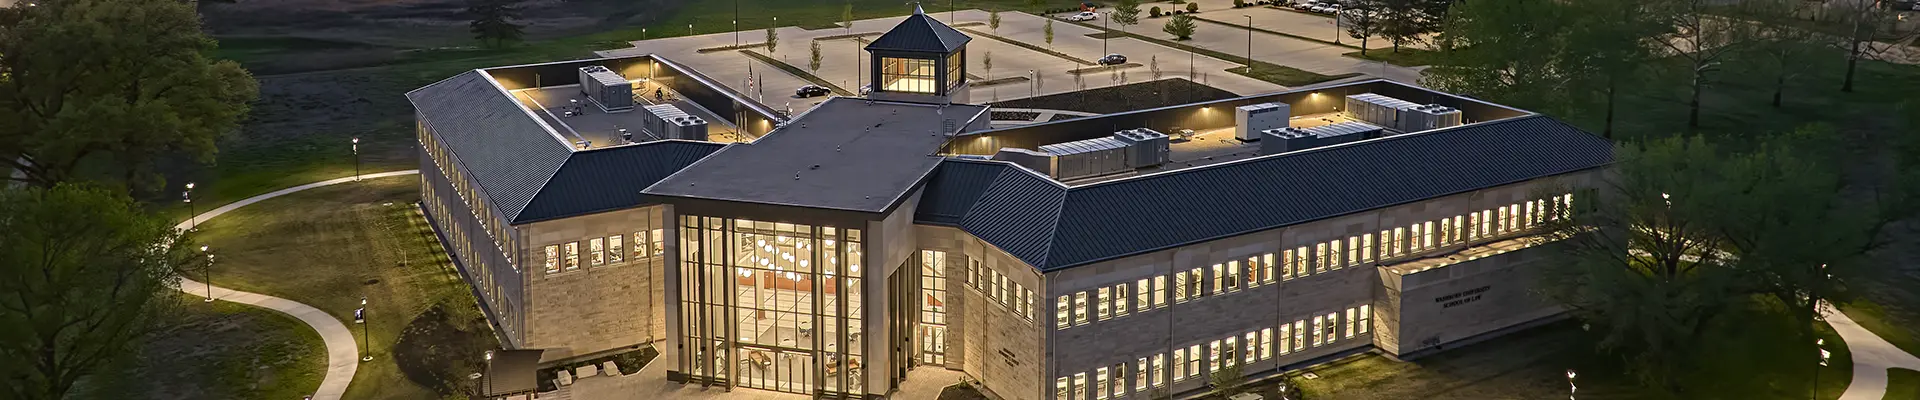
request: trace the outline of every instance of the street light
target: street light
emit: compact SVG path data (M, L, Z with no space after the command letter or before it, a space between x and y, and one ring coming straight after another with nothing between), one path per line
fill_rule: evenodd
M1102 38L1103 49L1102 53L1104 57L1105 54L1110 54L1108 50L1108 37L1113 36L1109 34L1102 34ZM1106 12L1104 17L1102 19L1102 27L1103 31L1108 31L1108 21L1110 21L1112 12Z
M357 145L360 140L356 137L351 138L352 148L352 154L353 152L355 171L354 178L355 182L360 180L360 161L357 150Z
M1817 399L1819 391L1819 373L1822 368L1829 365L1830 351L1824 349L1824 339L1816 339L1816 347L1820 355L1820 359L1813 375L1813 392L1810 396L1811 399Z
M197 227L197 214L192 203L191 194L192 190L195 188L195 184L191 182L185 183L185 190L183 193L183 202L189 207L190 217L190 226L189 231L194 231Z
M368 346L372 339L368 330L366 321L367 307L367 298L363 296L360 300L361 307L355 311L355 323L360 324L363 328L362 352L363 354L361 361L365 362L373 360Z
M1033 97L1037 96L1037 71L1030 68L1029 73L1029 83L1030 93L1029 97Z
M643 41L648 39L648 28L643 28Z
M1242 15L1248 19L1247 30L1247 46L1246 59L1247 71L1250 75L1254 69L1254 64L1251 58L1251 53L1253 37L1253 16L1244 14Z
M1577 387L1574 383L1577 374L1572 368L1566 371L1566 376L1569 382L1570 389L1569 394L1569 400L1574 400L1574 393L1577 392Z
M199 248L207 258L207 265L203 275L207 289L207 294L204 302L212 302L213 300L211 276L211 272L214 262L214 255L209 251L209 247L204 245Z

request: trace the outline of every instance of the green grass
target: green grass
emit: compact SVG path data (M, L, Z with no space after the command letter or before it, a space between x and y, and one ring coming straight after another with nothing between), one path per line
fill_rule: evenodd
M192 398L250 399L297 399L314 392L318 387L327 366L324 344L316 332L295 318L270 310L227 302L204 303L201 295L181 294L182 313L172 326L144 340L134 360L123 366L112 366L83 382L70 399L169 399Z
M1357 51L1342 54L1344 56L1373 61L1384 61L1390 64L1408 67L1415 67L1433 65L1439 62L1439 53L1435 51L1404 47L1398 50L1388 49L1374 49L1363 52Z
M1901 369L1891 369L1889 372L1888 387L1883 399L1920 399L1920 371Z
M1890 315L1889 307L1872 301L1857 300L1837 305L1851 319L1864 328L1899 348L1913 354L1920 354L1920 337L1915 330L1920 328L1912 323L1909 316Z
M1581 330L1577 322L1559 322L1403 363L1377 355L1354 357L1312 369L1321 378L1314 380L1296 379L1311 399L1531 399L1564 398L1567 392L1566 369L1577 370L1580 399L1767 399L1790 400L1806 399L1812 391L1814 364L1812 343L1799 343L1788 322L1777 314L1755 314L1730 317L1692 362L1697 366L1676 378L1685 383L1685 392L1677 397L1652 391L1624 374L1618 355L1594 351L1592 335ZM1831 365L1819 371L1820 399L1837 399L1851 378L1850 355L1829 328L1821 324L1819 334L1833 353Z
M201 225L202 241L212 247L218 259L211 279L216 285L277 296L314 306L342 320L361 341L363 329L371 335L371 362L363 362L346 397L350 399L403 399L436 398L450 380L478 367L479 355L496 343L465 283L460 279L414 207L418 177L402 176L314 189L248 206ZM368 325L352 324L353 313L364 295L368 300ZM403 335L426 335L401 346Z

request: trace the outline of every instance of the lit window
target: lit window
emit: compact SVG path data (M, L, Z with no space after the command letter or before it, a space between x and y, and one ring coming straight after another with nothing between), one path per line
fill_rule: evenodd
M1178 349L1178 348L1173 351L1173 364L1174 368L1173 375L1173 381L1178 382L1184 380L1186 377L1186 349Z
M1359 333L1363 334L1368 332L1370 327L1371 314L1370 311L1370 305L1361 305L1359 308L1358 315L1359 319L1358 326Z
M1202 358L1201 345L1195 344L1188 347L1188 356L1187 377L1199 376L1201 369L1201 364Z
M1208 345L1206 356L1207 373L1217 372L1222 367L1221 362L1221 340L1212 340Z
M1273 283L1277 277L1274 270L1275 266L1274 253L1268 253L1263 255L1263 266L1262 281L1265 283Z
M1115 316L1123 316L1128 314L1130 310L1128 306L1127 285L1123 283L1114 286L1112 289L1113 293L1113 305Z
M1111 318L1111 306L1110 289L1105 287L1097 288L1097 301L1096 306L1098 319L1103 321Z
M1294 278L1294 271L1297 260L1294 254L1294 250L1284 250L1282 253L1282 257L1284 264L1281 271L1283 280L1290 280Z
M1095 369L1095 395L1096 399L1105 399L1109 398L1109 369L1105 367Z
M1037 301L1035 294L1032 290L1022 287L1023 299L1021 303L1022 308L1020 313L1030 320L1034 318L1034 312L1035 304Z
M1355 330L1356 316L1357 308L1348 308L1346 311L1346 320L1345 318L1346 325L1344 338L1352 338L1356 332Z
M1150 370L1153 383L1153 386L1157 387L1162 386L1165 382L1163 376L1165 374L1165 370L1163 364L1164 359L1162 354L1155 354L1152 358Z
M619 235L615 235L606 237L607 245L607 255L609 263L620 263L624 262L625 250L623 244L623 237Z
M1321 333L1325 327L1323 317L1317 315L1312 318L1312 330L1311 345L1315 347L1321 346L1323 343L1323 337Z
M1335 240L1329 243L1329 258L1330 260L1329 269L1340 269L1344 264L1341 256L1343 253L1341 240Z
M1431 249L1435 247L1435 221L1425 221L1425 234L1421 239L1423 242L1422 247L1426 249Z
M1076 373L1073 378L1074 384L1074 392L1072 395L1074 399L1085 399L1087 392L1087 378L1085 372L1081 373Z
M921 93L931 94L936 93L936 69L934 60L904 58L882 57L881 82L880 87L882 91Z
M1327 325L1323 333L1326 342L1330 344L1336 339L1337 327L1339 323L1339 312L1334 312L1326 315Z
M588 240L589 248L589 259L592 266L599 266L604 265L606 261L605 256L605 251L604 240L601 238L593 238Z
M1240 267L1238 261L1229 261L1225 267L1225 272L1227 276L1223 279L1225 282L1225 287L1228 292L1236 291L1239 289L1240 277Z
M1202 296L1202 292L1203 276L1204 270L1200 268L1195 268L1188 271L1190 276L1187 282L1189 286L1188 289L1189 296L1196 298Z
M1222 264L1214 264L1212 267L1213 273L1211 283L1212 283L1211 288L1213 294L1221 294L1227 292L1223 286L1222 281L1226 275Z
M1123 397L1126 393L1127 386L1126 374L1127 370L1125 362L1116 364L1112 368L1112 393L1115 398Z
M1260 332L1259 360L1263 360L1270 359L1272 356L1273 344L1273 328L1263 328Z
M1330 264L1329 259L1330 254L1328 250L1327 243L1315 243L1314 256L1314 273L1324 273Z
M1287 324L1284 323L1280 325L1278 335L1278 351L1280 355L1290 354L1293 350L1288 344L1298 340L1297 336L1290 335L1294 330Z
M1296 249L1296 275L1300 277L1305 277L1309 275L1310 254L1307 246L1301 246Z
M1071 399L1072 394L1069 382L1069 378L1065 377L1060 377L1056 379L1056 399L1061 400L1066 400Z
M1229 336L1225 339L1223 345L1220 349L1219 368L1227 368L1232 367L1237 364L1238 360L1236 354L1238 350L1237 338Z
M1154 278L1153 301L1154 307L1158 308L1166 306L1166 296L1167 284L1166 286L1165 276L1156 276Z
M969 260L972 261L969 265L966 279L966 283L977 290L979 287L979 282L980 266L978 260Z
M569 242L564 244L565 256L565 270L574 270L579 268L579 242Z
M559 272L559 247L556 245L549 245L544 247L545 261L544 266L545 272L550 273Z
M1374 257L1374 235L1370 233L1363 235L1361 240L1362 248L1360 254L1362 262L1371 262Z
M1245 270L1246 282L1246 287L1250 288L1260 284L1260 275L1263 270L1260 258L1256 256L1247 258L1247 269Z
M1360 246L1358 237L1347 237L1346 256L1345 258L1348 265L1353 265L1358 264L1360 259L1358 255Z
M1188 276L1186 272L1182 271L1174 273L1174 298L1177 303L1183 303L1187 301L1189 297L1187 289L1188 285L1187 284Z
M1152 307L1151 299L1152 293L1152 285L1150 279L1139 279L1135 285L1135 291L1137 296L1135 300L1135 306L1137 311L1144 312L1148 310Z
M1249 332L1245 334L1244 342L1243 361L1246 363L1250 363L1256 360L1258 348L1258 332Z
M1083 325L1088 322L1090 311L1087 307L1088 305L1088 293L1083 291L1075 293L1075 300L1074 307L1076 315L1075 322L1076 325Z
M1149 379L1150 375L1148 370L1149 360L1145 357L1141 357L1136 360L1135 367L1135 373L1134 377L1135 383L1134 387L1136 392L1142 392L1146 390L1149 384Z
M1393 255L1397 257L1402 255L1409 251L1408 243L1409 236L1407 232L1407 228L1397 227L1393 231L1393 245L1391 249Z
M1057 328L1062 329L1066 328L1070 325L1071 317L1071 301L1069 296L1058 296L1056 311L1056 324Z

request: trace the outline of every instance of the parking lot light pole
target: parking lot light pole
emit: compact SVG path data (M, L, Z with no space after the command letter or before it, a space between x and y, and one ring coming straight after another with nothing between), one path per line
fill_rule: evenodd
M372 360L369 346L372 339L370 335L366 321L367 307L367 299L363 296L360 301L361 307L356 312L356 318L355 322L363 327L362 354L361 362L367 362Z
M1254 63L1251 57L1251 52L1253 40L1253 16L1244 14L1242 15L1248 19L1247 30L1247 50L1246 57L1247 73L1252 74L1254 67Z
M1102 42L1103 48L1102 55L1110 54L1108 47L1108 37L1111 37L1110 32L1105 32L1109 34L1102 34ZM1108 26L1108 21L1110 21L1112 12L1106 12L1104 17L1102 19L1102 27L1103 31L1109 31Z

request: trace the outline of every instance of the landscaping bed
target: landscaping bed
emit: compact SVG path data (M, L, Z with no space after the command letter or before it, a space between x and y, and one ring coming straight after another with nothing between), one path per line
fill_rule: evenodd
M1105 87L992 103L992 107L1011 108L1062 109L1064 105L1072 105L1068 110L1104 114L1238 97L1235 93L1180 78L1169 78L1160 80Z
M1421 49L1403 47L1399 50L1387 49L1373 49L1363 53L1359 51L1344 53L1343 56L1375 61L1384 61L1390 64L1408 67L1415 67L1433 65L1440 61L1441 52Z
M643 368L658 356L658 351L650 345L629 351L583 360L569 362L537 370L538 391L547 392L556 390L555 381L558 377L558 371L577 371L579 367L592 366L599 367L608 361L614 362L622 376L638 373ZM573 376L577 380L583 377Z

